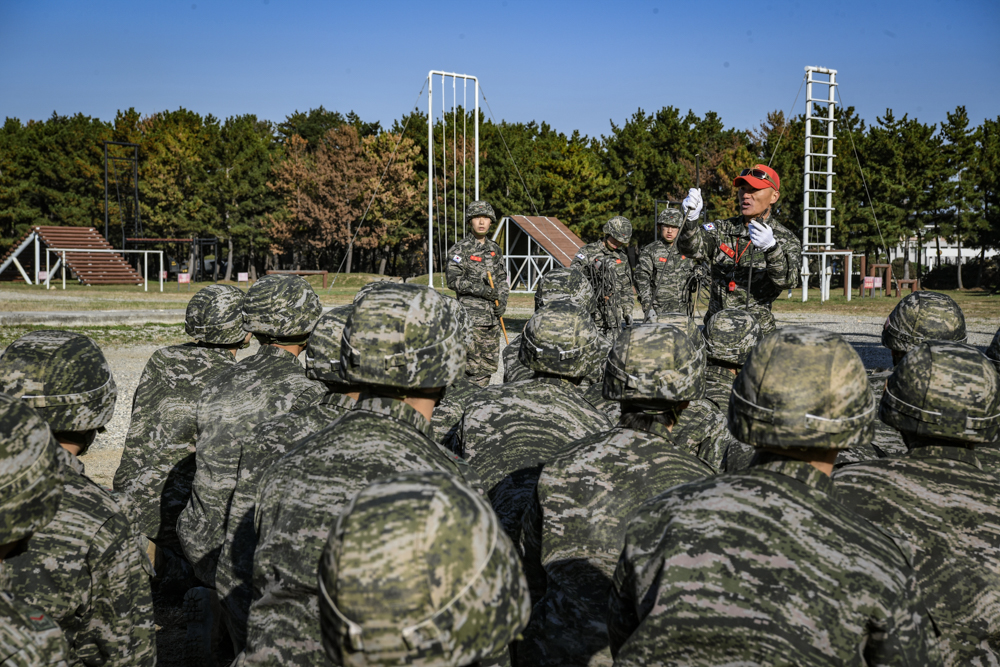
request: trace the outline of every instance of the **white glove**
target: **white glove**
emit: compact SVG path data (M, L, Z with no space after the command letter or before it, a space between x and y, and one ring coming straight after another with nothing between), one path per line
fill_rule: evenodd
M751 241L756 248L765 251L773 247L776 243L773 232L772 227L765 223L754 220L749 224L749 230Z
M688 221L692 221L697 220L703 207L703 203L700 189L696 188L690 188L687 197L683 200L682 205L686 211L686 217Z

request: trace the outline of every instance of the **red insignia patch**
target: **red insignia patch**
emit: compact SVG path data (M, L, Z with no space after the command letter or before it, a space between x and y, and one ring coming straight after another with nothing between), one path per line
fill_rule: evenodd
M731 258L735 258L735 251L723 242L720 246L720 249L727 255Z
M481 257L475 255L471 255L470 258L471 260L479 262L483 261Z
M495 252L491 251L490 254L492 256L490 257L495 256Z
M622 260L618 259L616 259L616 263L619 264L620 264Z
M665 258L661 257L657 259L660 262L664 263L668 260Z
M46 616L42 615L37 617L31 616L29 616L30 619L34 621L40 621L44 620L45 617Z

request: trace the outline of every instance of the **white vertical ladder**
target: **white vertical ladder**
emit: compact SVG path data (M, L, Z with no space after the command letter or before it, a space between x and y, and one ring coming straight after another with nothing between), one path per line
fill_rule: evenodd
M833 250L832 234L833 228L833 196L835 117L836 70L808 65L805 69L806 75L806 93L802 244L805 257L802 266L802 302L807 301L809 272L808 255L814 254L820 257L821 289L821 302L829 298L830 271L827 266L827 251ZM814 84L819 87L826 86L827 97L814 96ZM813 132L813 122L821 123L818 134ZM850 266L845 262L845 278L850 275ZM817 75L826 75L826 79L816 78Z

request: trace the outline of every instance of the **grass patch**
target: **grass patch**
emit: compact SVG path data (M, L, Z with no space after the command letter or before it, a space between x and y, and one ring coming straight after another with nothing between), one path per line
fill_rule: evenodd
M184 333L184 326L180 324L147 324L140 325L89 326L83 327L58 327L59 330L68 331L85 335L91 338L102 348L107 347L139 345L171 345L189 342L192 340ZM0 326L0 349L3 349L22 336L33 331L57 329L57 327L37 325Z

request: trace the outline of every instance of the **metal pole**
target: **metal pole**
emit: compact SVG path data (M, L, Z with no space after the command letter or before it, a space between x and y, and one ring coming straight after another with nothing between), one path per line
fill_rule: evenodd
M148 263L148 251L143 251L143 260L144 276L143 274L144 282L144 292L148 292L148 281L147 277Z
M835 106L836 71L830 71L829 76L828 94L827 137L826 201L825 222L825 242L828 249L832 247L832 228L833 224L832 217L833 176L834 142L835 135L834 130Z
M845 259L845 276L844 280L845 294L847 302L851 302L853 289L852 285L853 269L853 253L848 253Z
M34 281L36 285L39 284L40 256L39 239L37 229L34 234Z
M803 252L809 251L809 216L810 196L811 144L811 104L813 76L813 72L807 68L806 87L805 132L805 141L803 183L803 196L804 200L803 211ZM808 298L808 279L809 275L808 262L808 257L805 257L802 266L802 302L806 302Z
M457 86L457 79L453 77L453 182L457 181ZM453 215L454 221L453 226L454 242L458 243L457 230L458 213L457 208L457 183L455 184L453 192Z
M479 101L479 89L478 78L474 78L475 82L475 91L476 95L475 108L475 154L474 158L475 170L475 199L479 200L480 196L479 189Z
M46 285L46 289L49 289L50 283L50 274L49 257L49 253L47 248L45 253L46 265L46 279L45 283Z
M433 290L433 245L434 241L433 234L433 174L432 170L433 160L433 76L430 72L428 75L428 89L429 93L428 98L428 284Z
M163 292L163 280L164 266L163 251L157 251L159 255L159 276L160 292Z
M105 239L108 240L109 226L109 217L108 208L109 204L108 197L108 144L106 140L103 144L104 148L104 172L105 206L104 212L105 222Z
M66 288L66 254L64 250L62 260L62 285L64 291Z

